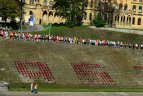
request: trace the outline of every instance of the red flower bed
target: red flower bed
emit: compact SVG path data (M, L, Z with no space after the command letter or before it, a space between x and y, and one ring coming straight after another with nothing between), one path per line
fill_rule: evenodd
M16 66L16 68L19 74L22 74L24 76L29 77L29 79L33 79L33 77L34 77L37 76L35 77L43 76L45 80L49 81L53 81L54 79L54 78L51 72L46 63L40 62L30 61L32 62L22 61L14 61Z
M133 69L138 70L143 70L143 66L133 66L132 65Z
M94 64L80 63L74 63L76 64L71 64L78 77L81 81L81 82L85 84L86 83L90 83L94 84L92 83L105 84L113 84L114 82L112 78L107 72L103 71L103 69L101 65L99 64Z

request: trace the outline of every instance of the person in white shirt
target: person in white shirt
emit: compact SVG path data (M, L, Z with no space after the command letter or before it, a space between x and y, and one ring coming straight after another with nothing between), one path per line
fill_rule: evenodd
M37 93L37 84L35 84L34 88L34 92Z
M30 86L31 88L31 93L33 93L34 89L33 90L34 85L33 87L34 84L32 82Z

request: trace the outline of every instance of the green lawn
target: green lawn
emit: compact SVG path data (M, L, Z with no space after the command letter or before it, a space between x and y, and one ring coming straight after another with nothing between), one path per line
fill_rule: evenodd
M53 43L43 42L25 41L5 40L1 39L0 44L0 68L5 68L5 71L0 72L0 80L9 82L10 84L11 91L22 90L28 91L30 86L28 82L25 77L21 77L17 71L14 61L14 60L27 61L27 62L36 61L45 62L48 66L52 73L55 78L55 79L54 83L48 83L44 82L43 76L40 76L36 78L35 82L38 83L38 87L40 91L75 91L73 92L80 91L134 91L142 91L143 85L138 82L143 82L142 71L143 70L135 70L131 67L134 66L142 66L143 61L142 60L142 56L143 52L142 50L138 50L119 48L114 48L98 46L93 46L70 44L65 44ZM100 77L93 75L84 76L80 75L80 76L76 74L71 65L71 63L80 63L82 62L90 64L101 64L102 68L88 69L90 71L104 72L108 72L109 74L112 78L114 82L114 84L102 84L97 80L101 78ZM92 82L87 84L88 83L81 85L81 80L78 80L82 78L95 78L97 79L96 83ZM33 66L29 68L31 70L36 67L34 66Z
M94 87L94 88L87 86L80 87L76 85L75 86L71 86L67 85L65 86L53 84L49 84L43 83L44 84L39 84L38 87L38 91L43 92L143 92L142 88L112 88L108 87L106 88L102 88ZM30 83L25 84L25 83L20 84L16 83L14 84L12 84L12 89L11 87L10 91L29 91L30 89Z
M83 38L87 39L91 38L89 39L100 39L100 40L104 39L108 40L119 41L133 43L143 43L143 36L134 34L124 33L110 31L104 30L98 30L100 29L96 30L92 29L87 26L80 26L72 28L70 28L63 26L52 26L51 30L51 34L54 35L63 36L74 37L74 36ZM44 30L46 31L35 32L31 34L49 34L49 30ZM50 25L44 25L45 28L49 26Z

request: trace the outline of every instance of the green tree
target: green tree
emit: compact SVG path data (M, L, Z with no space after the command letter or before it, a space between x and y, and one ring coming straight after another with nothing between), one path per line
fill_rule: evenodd
M115 0L103 0L105 1L101 0L97 0L95 6L95 11L96 9L95 13L96 12L98 16L95 16L96 20L98 18L99 19L98 15L99 17L100 15L100 20L103 19L101 20L105 20L104 21L108 26L112 27L113 19L113 14L115 11L115 5L117 5L117 1ZM94 20L95 22L95 19Z
M66 19L66 23L65 24L69 27L78 26L76 25L81 25L82 23L83 10L83 6L84 0L55 0L54 3L53 7L59 14L61 16Z
M93 21L94 25L97 27L104 27L105 26L105 22L101 16L99 15L96 17L95 18Z
M20 12L19 3L17 0L0 0L0 17L2 17L5 22L5 26L6 24L6 20L8 19L12 20L16 17L19 17L20 16Z

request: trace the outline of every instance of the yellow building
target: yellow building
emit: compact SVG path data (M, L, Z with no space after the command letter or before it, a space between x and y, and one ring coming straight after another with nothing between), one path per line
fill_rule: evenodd
M24 19L25 23L28 23L29 21L30 16L33 15L34 17L35 24L41 24L46 23L44 24L53 23L61 23L66 21L61 17L58 17L56 12L54 12L56 11L52 9L52 6L53 0L25 0L24 11Z
M142 9L143 4L143 0L116 0L118 1L118 5L119 9L116 13L115 16L115 27L119 28L123 28L136 29L143 29L143 21L142 23L143 17L143 13L142 11L143 7Z
M53 23L64 23L65 21L66 20L61 17L58 17L56 11L52 9L52 5L54 1L52 0L25 0L24 11L24 19L25 23L28 23L30 16L33 15L34 17L35 22L33 23L37 24L41 24L46 23L44 24ZM93 19L94 13L94 1L98 1L96 0L88 0L88 1L85 7L85 11L84 18L83 20L84 24L88 25L90 24L92 19Z
M139 29L143 29L143 21L142 23L143 18L143 14L142 10L143 0L112 0L112 4L116 2L116 8L117 8L114 13L113 19L113 23L114 27L121 28ZM61 17L58 17L56 11L52 9L52 5L54 1L55 0L25 0L24 13L25 13L24 16L25 23L28 23L29 19L31 15L34 15L35 22L33 23L37 24L41 24L46 23L44 24L53 23L64 23L65 21L66 20ZM87 3L84 8L85 11L83 19L83 23L86 25L90 25L91 24L93 19L98 12L97 10L94 10L96 6L97 4L98 6L99 1L104 2L109 0L87 0ZM108 15L107 17L109 17Z

